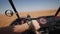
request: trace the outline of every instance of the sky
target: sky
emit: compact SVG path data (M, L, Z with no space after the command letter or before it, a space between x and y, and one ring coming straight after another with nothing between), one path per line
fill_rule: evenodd
M13 0L13 2L18 12L26 12L38 10L42 10L53 9L58 9L60 5L60 0ZM0 14L1 14L5 13L6 9L7 11L8 9L13 11L13 10L8 0L0 0Z

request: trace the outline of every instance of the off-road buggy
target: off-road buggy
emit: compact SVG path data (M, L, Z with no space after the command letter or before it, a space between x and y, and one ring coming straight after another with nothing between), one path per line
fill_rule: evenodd
M30 15L26 15L28 16L26 18L20 17L14 5L12 0L9 0L10 3L17 17L16 20L13 21L10 25L10 26L15 25L21 24L20 25L22 24L21 21L25 22L23 23L28 22L32 20L37 20L38 22L38 24L39 22L41 27L38 31L42 34L53 34L51 33L56 34L60 33L60 16L57 16L60 11L60 6L58 9L55 15L49 16L40 16L35 18L31 18ZM13 12L11 10L7 10L6 9L5 14L10 17L13 16ZM10 15L8 15L8 11L10 11L10 14L9 12ZM30 30L29 29L29 31L30 31ZM30 32L30 34L31 34L31 33Z

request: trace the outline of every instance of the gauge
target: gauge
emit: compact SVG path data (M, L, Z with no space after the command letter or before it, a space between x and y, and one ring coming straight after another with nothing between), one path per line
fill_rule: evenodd
M43 18L41 18L38 20L41 25L42 23L42 25L47 23L47 19Z

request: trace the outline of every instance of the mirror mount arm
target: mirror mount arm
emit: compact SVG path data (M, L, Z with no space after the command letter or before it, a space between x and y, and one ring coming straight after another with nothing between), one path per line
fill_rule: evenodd
M55 15L56 16L57 16L60 10L60 7L59 7Z
M20 18L16 9L14 5L12 0L9 0L10 3L17 17Z

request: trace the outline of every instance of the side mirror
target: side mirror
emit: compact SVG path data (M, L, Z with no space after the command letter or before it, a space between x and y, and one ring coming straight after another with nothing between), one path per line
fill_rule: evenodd
M9 17L13 16L13 11L11 10L6 10L5 12L5 16L6 15Z

